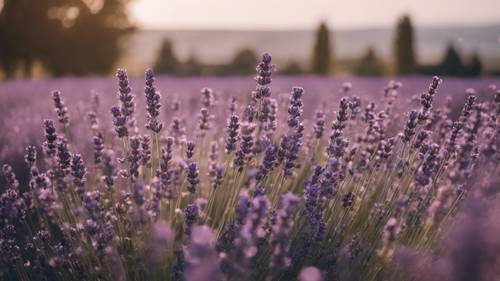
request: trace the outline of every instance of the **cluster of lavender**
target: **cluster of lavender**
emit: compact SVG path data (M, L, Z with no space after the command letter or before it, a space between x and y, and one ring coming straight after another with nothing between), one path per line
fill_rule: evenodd
M500 91L493 87L491 95L481 99L470 89L460 115L455 118L449 106L440 107L435 102L441 79L434 77L427 91L420 96L420 108L401 115L396 109L407 105L397 97L403 84L391 81L381 92L380 104L354 96L351 83L343 83L337 109L332 119L329 100L315 110L314 120L307 120L307 95L302 87L293 87L286 102L278 102L271 94L272 73L276 70L268 53L257 66L256 88L242 107L234 99L225 105L210 88L202 88L200 115L185 116L179 102L172 102L172 108L162 107L153 71L146 70L143 97L146 112L144 126L137 126L136 94L132 90L125 70L117 70L119 104L105 115L100 112L98 98L94 98L87 115L91 136L79 139L60 92L53 92L56 117L63 131L50 118L43 122L44 143L26 147L23 172L19 173L6 163L3 167L0 195L0 280L184 280L191 281L234 280L420 280L419 272L404 265L409 261L440 271L410 255L412 249L433 252L433 259L453 260L457 248L452 246L435 252L435 247L470 198L478 199L498 193L500 152ZM490 250L477 267L484 268L485 280L498 280L498 270L493 270L499 251ZM464 236L473 251L464 255L479 254L477 247L491 244L498 249L497 240L482 234ZM458 273L463 263L447 263L450 279L467 276L470 281L480 275L463 275ZM480 229L500 228L499 222L487 217ZM217 120L227 120L226 125L219 125ZM101 120L112 119L111 126ZM469 241L478 237L479 245Z

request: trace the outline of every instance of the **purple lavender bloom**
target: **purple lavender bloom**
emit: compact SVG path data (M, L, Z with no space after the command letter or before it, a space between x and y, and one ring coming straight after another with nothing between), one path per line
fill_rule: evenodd
M71 163L71 174L73 177L73 184L75 185L76 189L76 190L80 196L85 192L84 185L85 187L87 171L84 165L84 163L81 155L79 154L75 154L72 156Z
M186 156L187 160L192 160L193 154L194 156L195 143L191 141L188 141L186 144Z
M272 170L275 165L277 158L278 148L274 145L270 144L266 149L264 155L264 159L263 159L261 164L259 167L255 177L257 181L259 181L263 180L268 173Z
M226 135L226 152L229 154L235 150L239 137L239 119L238 115L232 114L228 120L227 124Z
M101 178L102 182L105 184L108 189L112 188L114 184L115 174L115 169L116 169L115 165L113 161L114 157L114 152L111 150L105 150L103 154L102 155L102 171L103 175Z
M30 169L35 166L36 166L37 155L37 151L35 146L31 146L26 147L25 151L26 151L24 158L26 164L29 169Z
M5 163L2 167L2 172L4 177L7 184L7 187L12 189L17 190L19 186L19 182L16 177L15 173L13 171L11 166L6 164Z
M258 249L257 244L259 239L263 238L266 234L265 226L267 219L267 214L270 204L268 200L265 196L257 196L252 201L249 209L237 236L234 241L234 245L230 262L232 263L232 268L238 276L248 275L250 273L244 270L250 265L250 261L257 255Z
M170 199L171 198L175 197L175 193L173 189L169 188L171 183L173 170L172 172L171 162L173 157L173 146L174 142L173 138L169 137L166 141L166 147L162 150L160 158L160 166L155 175L160 178L162 191L164 192L166 197Z
M133 181L139 177L139 170L141 158L140 144L141 144L139 136L132 136L129 140L130 151L129 152L128 158L129 166L128 175L131 179Z
M355 120L357 116L361 111L361 98L358 96L354 96L350 98L349 107L351 111L351 119Z
M290 266L291 265L291 261L288 255L290 237L289 236L294 223L294 219L300 199L299 197L289 192L281 196L279 209L276 212L276 223L272 226L270 239L273 250L270 266L273 271L279 271Z
M189 182L189 186L187 187L188 191L192 194L196 194L196 188L199 183L199 171L198 166L196 162L190 162L187 167L187 181Z
M158 117L160 113L161 104L160 103L161 96L160 94L154 85L155 78L154 73L152 69L146 69L145 75L146 85L144 91L146 98L146 109L148 114L147 119L146 128L158 134L163 128L163 123L158 120Z
M321 190L320 186L316 185L307 184L305 188L304 195L305 199L306 215L310 226L310 230L307 244L305 248L309 248L318 243L323 239L324 232L326 227L323 216L323 213L321 205Z
M201 103L205 108L209 108L213 106L215 103L215 101L213 91L212 89L205 87L201 89Z
M422 93L420 101L422 106L422 108L418 116L418 121L421 123L427 120L428 118L429 111L431 110L433 102L434 96L436 93L437 89L439 85L442 81L439 77L435 76L434 76L432 81L427 92Z
M278 105L276 100L271 98L267 98L263 100L262 107L263 105L262 111L264 111L264 107L266 107L266 123L264 127L264 129L267 134L269 138L272 138L272 134L276 131L278 125L277 121L277 117Z
M413 110L408 113L408 119L403 133L403 137L402 138L403 142L408 143L412 138L415 133L415 129L417 125L418 113L415 111Z
M151 167L151 146L150 148L151 139L149 135L143 135L141 138L141 162L142 166L149 168Z
M61 92L59 91L53 91L52 94L54 102L56 112L58 116L58 119L61 124L66 127L69 126L69 116L67 112L67 107L65 106L61 96Z
M239 150L236 153L236 157L234 161L235 166L237 167L239 172L243 171L243 168L246 162L251 158L253 150L252 149L254 145L254 140L253 133L255 129L255 123L243 123L241 127L241 141Z
M128 136L127 120L126 116L123 115L118 106L114 106L111 108L111 112L113 116L113 124L115 128L115 132L117 133L119 138L120 138Z
M56 143L57 137L56 130L54 126L54 122L51 120L46 119L45 121L44 119L44 128L46 141L43 144L44 151L47 156L51 157L55 156L56 152Z
M313 266L309 266L302 269L299 275L299 281L322 281L323 279L322 275L319 269Z
M282 145L285 149L283 163L283 171L285 176L288 177L293 175L293 169L299 166L296 161L299 157L300 150L302 146L301 140L304 128L301 122L296 128L296 131L292 134L284 137Z
M417 188L426 187L431 181L434 174L438 169L440 160L438 156L439 148L439 144L433 143L423 157L422 162L415 174L415 179L417 184Z
M58 137L57 144L56 143L57 149L57 159L59 167L62 171L67 171L70 169L71 161L71 154L69 151L68 145L68 141L66 138L62 137Z
M192 227L196 222L198 220L199 214L199 208L197 204L188 204L184 210L185 233L188 237L190 237L192 232Z
M348 117L349 100L347 97L343 97L340 101L339 108L336 118L332 125L332 131L330 135L329 143L327 149L327 155L331 157L334 156L339 158L342 157L345 149L345 144L346 140L343 137L343 131L347 125Z
M141 207L145 204L146 200L146 192L147 192L145 183L141 181L135 181L133 184L132 189L132 193L134 202L140 207Z
M104 144L104 140L103 136L100 132L96 134L92 139L94 151L94 164L98 165L98 164L102 163L103 154L104 148L105 150Z
M211 127L210 122L213 118L213 117L209 112L207 108L202 108L200 109L199 120L199 127L201 136L204 136L206 132L206 131L210 130Z
M37 151L35 146L27 146L25 150L24 160L26 165L29 170L30 174L30 178L33 178L37 176L39 172L36 161L37 161Z
M132 90L129 85L129 82L126 70L122 69L118 69L116 73L116 77L118 78L118 82L119 88L118 97L122 104L121 107L121 111L124 116L130 120L135 110L135 105L134 100L135 96L132 94Z
M272 73L276 70L276 66L273 64L271 64L272 56L268 53L264 53L261 61L257 66L256 70L258 75L255 78L257 85L256 90L252 92L253 97L258 100L263 98L267 98L271 96L271 90L268 85L270 84L272 80L271 77Z
M185 274L186 281L202 281L223 280L224 278L218 264L218 254L215 248L215 238L211 229L205 225L193 227L190 242L184 251L184 255L186 259Z
M213 168L212 182L212 186L215 190L216 189L222 185L224 176L224 172L225 170L223 165L219 165L215 164L215 165Z
M158 258L162 256L168 248L172 246L174 241L174 234L170 228L169 224L165 221L157 221L152 227L152 245L153 255Z
M326 124L325 115L322 110L318 110L315 115L315 119L314 130L315 138L317 139L321 139L323 135L324 132L325 122Z
M289 116L288 119L288 126L291 128L295 128L299 125L300 121L300 117L302 116L303 111L303 107L302 98L304 90L300 87L293 87L292 90L290 97L288 111Z

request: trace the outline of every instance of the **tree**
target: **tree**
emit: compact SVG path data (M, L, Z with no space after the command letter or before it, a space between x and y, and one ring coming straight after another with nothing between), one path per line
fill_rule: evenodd
M465 70L465 66L462 61L458 52L453 45L454 44L449 43L443 59L439 65L438 70L439 74L443 75L456 76L460 76L464 75Z
M361 76L380 76L384 74L384 68L381 62L378 58L373 47L369 47L366 52L364 56L360 59L354 70L354 73Z
M416 70L416 60L414 46L414 32L410 17L406 15L399 20L397 25L396 34L394 42L394 48L395 70L397 74L413 74Z
M55 19L48 17L48 11L62 2L58 0L39 0L35 1L27 0L4 0L3 5L0 11L0 52L0 68L3 70L7 77L11 77L19 66L21 66L26 76L30 76L32 65L35 60L41 60L46 59L51 48L55 47L55 42L54 38L60 34L60 28L58 23Z
M237 52L230 65L230 69L233 75L245 75L254 73L258 60L257 56L253 50L246 48Z
M333 56L330 47L329 30L325 23L321 23L316 33L316 43L315 41L312 57L312 73L320 75L327 75L330 71L331 61Z
M154 68L157 73L162 74L170 74L172 75L179 74L179 70L180 64L174 52L173 43L169 39L165 39L162 44L157 56Z
M469 64L467 68L468 70L467 72L468 76L477 76L481 75L482 69L482 63L478 53L476 52L474 52L472 56Z
M99 1L77 0L4 0L4 5L0 14L0 41L9 43L0 45L0 64L5 73L10 77L20 63L25 70L25 75L29 76L33 61L40 61L47 71L57 76L70 74L76 75L109 73L113 69L121 51L121 39L133 29L133 25L130 23L126 8L130 0L113 0Z

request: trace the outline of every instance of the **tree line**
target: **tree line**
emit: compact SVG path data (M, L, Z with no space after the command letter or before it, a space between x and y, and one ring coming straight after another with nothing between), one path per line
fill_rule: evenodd
M336 68L341 68L337 65L345 64L348 72L361 76L380 76L392 73L398 75L410 75L415 74L461 76L479 76L482 72L482 64L478 53L473 53L468 63L464 61L456 48L450 42L441 61L434 65L419 64L416 53L414 29L409 16L404 16L398 21L395 31L393 46L393 65L388 65L379 58L374 48L369 46L364 55L349 64L335 60L332 35L325 23L321 23L316 31L309 67L305 67L295 61L290 61L279 73L284 74L297 74L310 73L318 75L328 75L334 73ZM176 58L173 42L166 38L156 58L155 68L158 73L174 75L213 75L250 74L254 72L254 67L257 62L257 55L251 49L245 48L236 53L232 61L227 64L213 65L205 65L201 63L192 55L184 64Z
M19 74L30 78L35 64L40 64L45 71L54 76L72 75L109 74L122 54L124 38L135 30L126 9L130 0L0 0L0 68L7 78ZM469 61L464 61L461 55L453 45L449 45L442 60L437 65L424 65L418 63L415 47L415 37L413 25L409 16L402 16L396 25L393 46L392 65L383 62L372 47L368 47L365 54L355 61L349 63L346 71L357 75L378 76L393 73L398 75L421 74L434 74L460 76L473 76L480 75L482 71L482 64L478 53L473 53ZM190 76L197 75L244 75L253 73L257 60L257 55L252 49L244 48L238 51L229 63L216 65L203 64L193 55L182 63L176 56L173 42L165 39L156 57L154 68L159 73ZM305 66L295 61L291 61L279 72L283 74L293 74L312 73L318 75L330 75L344 63L339 59L335 58L332 35L326 23L321 23L316 32L309 65Z

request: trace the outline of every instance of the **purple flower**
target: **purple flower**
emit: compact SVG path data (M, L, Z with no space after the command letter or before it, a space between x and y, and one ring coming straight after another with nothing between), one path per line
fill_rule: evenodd
M239 118L236 114L232 114L228 120L227 124L226 135L226 151L228 154L232 152L236 149L236 147L239 137Z
M301 281L321 281L323 280L321 272L317 268L313 266L309 266L302 269L299 275L299 278L297 278Z
M268 53L264 53L261 61L257 66L256 70L258 75L255 78L257 85L256 90L252 92L254 98L258 100L258 99L267 98L271 96L271 90L268 85L270 84L272 80L271 77L272 73L276 70L276 66L273 64L271 64L271 55Z
M51 120L46 120L48 119L44 120L44 128L46 141L43 144L44 151L47 156L51 157L55 156L56 152L56 144L57 136L53 121Z
M213 91L212 89L205 87L201 89L201 103L205 108L209 108L213 106L215 103L215 101Z
M127 158L129 165L128 175L131 179L133 181L139 177L139 170L141 158L140 144L141 144L139 136L132 136L129 140L129 145L130 149L129 154Z
M224 279L221 271L218 265L218 254L215 248L215 238L211 229L205 225L193 227L190 242L184 250L184 255L186 260L185 271L185 275L186 281L203 281L222 280Z
M85 192L84 185L85 187L87 171L84 165L84 163L81 155L79 154L75 154L72 156L71 163L71 174L73 177L73 183L76 187L76 191L81 195Z
M143 135L141 138L141 163L143 167L145 167L150 168L151 166L151 146L150 148L151 139L149 135Z
M198 166L196 162L190 162L187 167L187 180L189 184L187 188L188 190L191 194L195 194L196 192L196 188L199 183L199 171Z
M113 124L115 128L115 132L117 133L119 138L125 137L128 136L128 129L126 125L127 119L127 117L123 115L121 111L118 106L114 106L111 108L111 112L113 116Z
M415 133L415 131L417 124L418 113L413 110L408 113L408 117L405 128L404 129L403 136L402 138L403 142L407 143L411 140Z
M19 187L19 183L14 172L13 171L11 166L6 164L5 163L2 167L2 172L4 177L7 184L7 187L15 190Z
M104 148L105 150L104 144L104 140L103 136L100 132L92 138L92 139L94 151L94 164L97 164L95 165L102 163L103 154Z
M186 144L186 156L187 160L191 160L194 154L195 144L194 142L190 141L189 140Z
M254 140L253 133L255 129L255 123L243 123L241 127L241 141L239 149L236 153L236 157L234 161L235 166L237 167L239 172L243 171L244 166L247 161L251 158L253 150L252 149L254 145Z
M257 181L259 181L263 180L268 173L272 170L275 165L277 158L278 148L274 145L271 144L266 148L262 162L259 167L255 177Z
M129 82L126 70L122 69L118 69L116 75L118 79L118 87L119 85L118 97L121 103L120 109L121 113L125 119L127 124L126 125L134 129L135 127L135 120L133 116L135 109L135 104L134 100L136 96L132 94L132 90L129 85Z
M158 117L160 113L161 104L160 103L161 96L160 94L154 85L155 78L154 73L152 69L146 69L145 75L146 85L144 91L146 98L146 109L148 114L147 119L146 128L156 133L158 133L162 130L163 126L162 122L158 121Z
M279 209L276 212L276 223L272 225L270 241L273 248L273 253L271 259L270 269L279 271L291 265L291 261L288 255L290 238L289 235L294 223L295 216L300 199L299 197L289 192L281 196Z
M184 210L184 212L185 234L189 237L190 237L192 232L192 227L196 222L198 220L199 214L199 208L197 204L188 204Z
M317 139L321 139L323 135L324 131L325 123L325 115L322 110L318 110L315 115L315 119L314 130L315 138Z
M61 96L61 92L59 91L53 91L52 94L54 102L56 112L58 116L58 119L61 124L66 127L69 126L69 116L67 112L67 107L65 106Z

